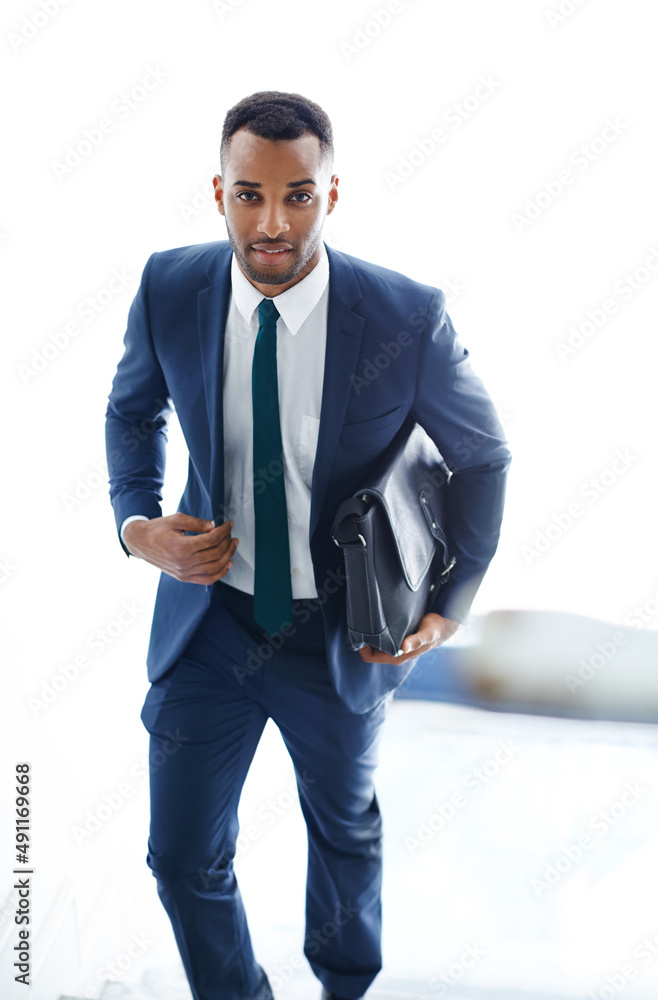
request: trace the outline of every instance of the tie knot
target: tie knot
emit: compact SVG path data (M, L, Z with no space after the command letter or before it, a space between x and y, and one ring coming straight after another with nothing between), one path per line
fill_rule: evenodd
M280 315L273 301L265 298L260 303L258 308L259 320L259 325L275 325Z

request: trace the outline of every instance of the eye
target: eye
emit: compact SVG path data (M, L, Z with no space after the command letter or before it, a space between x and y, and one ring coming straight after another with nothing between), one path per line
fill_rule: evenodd
M294 192L296 193L292 196L292 200L302 199L304 200L297 203L304 203L312 199L312 195L308 192L299 191L301 192Z
M238 192L236 196L239 200L243 200L250 201L257 198L256 192L250 191L241 191L243 192Z

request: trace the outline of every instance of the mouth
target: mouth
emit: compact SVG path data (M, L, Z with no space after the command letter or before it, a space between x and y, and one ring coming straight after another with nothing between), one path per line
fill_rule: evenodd
M255 256L259 263L268 266L275 266L287 260L293 251L292 247L283 244L265 245L256 245L251 248Z

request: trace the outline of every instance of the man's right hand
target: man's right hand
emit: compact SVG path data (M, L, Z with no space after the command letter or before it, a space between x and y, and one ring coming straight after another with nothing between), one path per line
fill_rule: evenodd
M196 518L179 512L169 516L132 521L125 527L124 542L130 554L152 564L180 581L209 585L224 577L232 565L231 559L240 540L231 538L232 521L227 521L216 527L212 521ZM198 533L186 536L185 531Z

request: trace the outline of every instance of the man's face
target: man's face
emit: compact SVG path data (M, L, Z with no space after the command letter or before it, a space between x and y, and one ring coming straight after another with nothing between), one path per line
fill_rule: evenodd
M216 175L213 179L218 210L225 217L229 239L241 269L247 277L264 295L273 296L294 285L313 269L319 258L322 229L325 217L333 211L338 195L337 189L338 179L322 161L320 140L312 133L306 133L294 140L271 141L255 135L243 127L232 136L223 177Z

